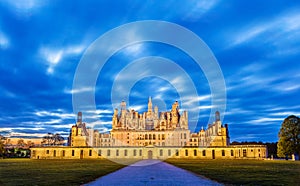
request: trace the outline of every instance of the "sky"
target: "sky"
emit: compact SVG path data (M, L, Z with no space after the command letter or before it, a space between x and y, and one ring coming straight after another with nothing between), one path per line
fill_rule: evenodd
M180 105L180 111L187 110L189 114L190 129L197 132L201 127L205 127L213 121L211 113L224 108L222 114L223 122L228 124L231 141L253 141L274 142L278 140L278 134L282 121L290 115L300 116L300 3L296 1L274 0L258 1L219 0L187 1L117 1L67 0L63 1L53 0L0 0L0 134L9 137L41 137L50 132L68 136L71 126L75 124L78 109L83 111L83 119L89 127L94 128L102 132L108 132L111 128L111 121L114 108L119 108L119 103L123 100L127 102L127 108L143 112L147 110L148 97L152 96L153 104L158 106L160 111L170 110L173 102L177 100ZM110 37L105 44L100 42L102 36L131 23L142 23L151 20L155 23L172 24L179 28L183 28L195 34L207 49L192 47L193 51L199 51L199 55L210 54L214 57L200 63L205 64L217 63L215 68L206 69L199 65L189 52L169 43L149 41L130 43L129 40L138 40L149 35L157 34L163 38L170 38L174 41L184 40L188 44L199 41L187 39L172 28L159 32L158 26L149 27L142 32L130 26L126 33L118 32L116 37ZM107 61L99 61L88 54L93 48L97 56L113 50ZM93 76L97 78L92 86L87 86L76 87L76 77L86 82ZM80 67L84 62L87 55L93 64L85 68L84 74L80 74ZM213 82L208 76L216 74L224 85ZM86 105L73 102L77 95L83 95L81 99ZM224 90L223 97L215 97L214 90ZM120 48L114 48L121 41L128 41L127 45ZM99 71L93 71L103 63Z

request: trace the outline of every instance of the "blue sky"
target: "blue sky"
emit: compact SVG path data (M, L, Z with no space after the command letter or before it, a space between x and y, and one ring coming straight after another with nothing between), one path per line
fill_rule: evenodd
M300 87L300 4L296 1L272 0L260 1L223 1L219 0L189 1L94 1L18 0L10 1L0 0L0 133L6 136L39 137L49 132L58 133L67 136L70 128L75 122L71 96L79 91L72 88L77 66L88 47L99 37L114 28L130 22L148 20L157 20L175 23L193 32L205 42L214 55L222 71L226 87L226 109L223 122L228 123L231 141L277 141L277 135L283 119L292 114L300 117L300 101L299 97ZM113 110L111 95L122 91L122 86L131 81L129 76L119 73L131 68L132 77L144 70L145 66L132 66L136 60L149 56L158 56L173 61L173 66L162 68L169 74L170 81L156 76L141 78L130 88L128 100L129 107L142 112L146 110L148 97L152 96L154 104L158 105L161 111L169 110L173 101L178 100L183 109L190 111L190 123L195 126L196 130L210 122L209 116L212 109L218 110L218 106L212 104L212 99L208 81L203 72L190 56L177 48L163 43L145 42L127 46L114 53L105 64L99 74L95 88L95 99L96 109L91 111L95 120L88 125L104 132L110 130ZM183 97L179 95L180 91L190 89L179 69L183 70L195 84L197 96L190 96L188 90ZM116 78L122 79L116 84L113 88ZM197 114L199 114L199 121L195 123ZM157 69L149 67L152 73ZM83 91L91 91L89 86ZM112 42L117 42L115 37Z

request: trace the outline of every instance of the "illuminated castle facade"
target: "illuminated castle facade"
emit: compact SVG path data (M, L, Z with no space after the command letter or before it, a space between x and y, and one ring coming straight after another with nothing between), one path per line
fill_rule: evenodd
M197 133L191 133L188 127L188 111L180 112L177 100L172 106L172 110L165 112L159 112L157 107L152 108L152 101L149 97L147 112L142 113L132 110L127 110L125 101L121 102L120 111L116 108L112 117L112 130L108 133L100 133L96 130L87 128L85 123L82 122L82 112L78 113L76 125L72 126L69 139L69 146L43 147L37 147L31 148L31 159L78 159L95 158L99 159L104 158L119 160L126 158L135 159L156 159L179 158L224 159L263 159L267 157L267 149L265 145L230 145L227 125L222 125L219 112L215 112L215 122L209 124L206 130L202 129Z
M209 125L206 130L202 129L197 133L191 133L188 127L188 112L184 111L180 113L178 101L174 102L170 111L164 112L159 112L157 105L153 109L151 97L148 102L148 108L147 112L142 113L132 110L127 110L126 106L126 102L122 101L121 103L120 110L115 109L112 119L112 129L109 134L100 134L97 130L87 129L85 123L82 123L82 113L78 112L78 117L76 125L72 126L70 137L70 146L89 146L93 147L110 146L116 147L117 146L146 146L150 145L159 146L176 146L180 147L185 146L195 146L199 147L214 146L229 146L229 137L227 125L222 125L219 112L216 112L215 117L215 122Z

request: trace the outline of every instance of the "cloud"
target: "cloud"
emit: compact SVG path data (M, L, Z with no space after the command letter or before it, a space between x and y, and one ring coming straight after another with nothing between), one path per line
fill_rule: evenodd
M36 115L40 117L47 117L51 116L51 117L55 116L53 117L58 117L64 119L75 118L75 115L71 113L61 113L61 112L59 109L58 112L48 111L39 111L35 112L35 116Z
M185 20L189 20L189 21L193 20L197 20L201 18L202 16L208 12L217 5L219 1L217 0L202 0L200 1L188 1L188 9L186 9L188 13L184 17Z
M8 38L5 34L0 31L0 49L4 49L8 48L10 43Z
M244 122L245 123L253 125L269 125L271 121L272 122L283 121L284 119L283 117L277 118L270 117L264 116L266 117L262 117L257 119L251 120Z
M127 56L137 56L143 52L144 51L144 47L143 43L136 43L138 44L133 44L126 47L122 50L122 53Z
M300 29L300 15L298 11L288 11L288 13L282 14L273 19L265 20L261 22L257 23L257 22L247 24L242 30L238 30L234 33L230 34L234 37L228 37L232 39L229 46L232 47L248 42L259 40L260 43L268 43L274 45L280 45L283 43L299 41L299 37L300 33L296 31Z
M20 10L24 10L29 11L34 9L37 8L41 7L45 2L46 1L34 0L16 0L12 1L9 0L5 2L7 3L15 9Z
M69 56L72 56L81 54L85 48L85 46L83 45L75 45L73 46L69 46L64 48L52 47L46 47L44 46L39 49L39 53L48 63L47 73L49 74L53 74L55 66L59 63L65 58Z
M70 89L65 88L64 91L64 93L69 94L75 94L80 93L93 91L95 89L91 87L81 87L83 88L68 90Z

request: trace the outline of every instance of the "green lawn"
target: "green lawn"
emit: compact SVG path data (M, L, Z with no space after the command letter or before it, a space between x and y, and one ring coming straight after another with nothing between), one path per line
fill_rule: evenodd
M192 159L188 160L184 159L179 160L177 159L168 159L166 162L204 176L213 180L223 183L227 185L294 185L300 185L300 162L280 160L273 160L275 161L268 160L204 160Z
M0 185L78 185L89 182L99 177L114 171L125 166L121 165L108 160L41 160L19 159L0 159Z

